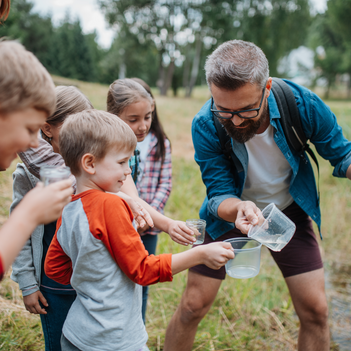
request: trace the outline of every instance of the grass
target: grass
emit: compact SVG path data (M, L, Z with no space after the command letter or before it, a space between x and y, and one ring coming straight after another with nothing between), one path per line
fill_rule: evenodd
M200 323L194 345L193 350L287 350L296 350L298 323L287 288L279 270L274 263L267 250L263 248L260 274L255 278L244 280L227 278L223 283L211 310ZM166 131L172 143L173 163L173 189L166 208L166 214L177 219L196 218L206 192L198 167L193 160L193 149L190 132L191 120L209 96L205 87L196 88L193 99L165 97L156 96L158 110ZM328 162L320 160L321 172L321 185L322 231L324 239L320 244L323 256L328 265L338 262L347 262L351 252L350 238L351 196L351 181L331 177L332 169ZM0 285L0 349L12 351L23 350L33 351L44 350L44 346L39 317L32 315L25 311L17 285L7 276ZM173 282L151 286L147 316L148 345L151 351L159 351L163 349L165 330L170 319L178 305L186 284L187 272L175 276ZM105 109L107 86L70 80L54 76L56 84L74 84L88 96L96 108ZM11 174L15 166L15 162L10 169L0 174L0 225L6 219L11 201ZM351 101L328 101L347 137L351 139ZM160 234L157 252L180 252L188 249L174 243L166 234Z

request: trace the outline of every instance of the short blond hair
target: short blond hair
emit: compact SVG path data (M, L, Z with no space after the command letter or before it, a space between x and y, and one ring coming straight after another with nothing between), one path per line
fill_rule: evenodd
M76 176L80 175L81 171L79 164L84 154L90 153L98 160L102 159L111 148L115 148L119 151L132 151L136 148L137 142L136 136L130 127L119 118L114 115L104 111L94 110L86 110L70 116L64 122L60 132L59 141L59 148L66 165L71 169L72 174Z
M33 54L25 49L21 44L13 41L0 41L0 113L7 113L20 110L31 107L36 109L45 111L48 116L54 113L56 100L53 80L45 68Z

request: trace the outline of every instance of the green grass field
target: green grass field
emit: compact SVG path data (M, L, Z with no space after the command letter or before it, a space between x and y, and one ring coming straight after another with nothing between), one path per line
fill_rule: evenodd
M244 280L227 278L223 284L211 310L199 325L193 350L294 350L296 346L298 327L298 322L284 281L267 250L263 248L260 274L255 278ZM190 132L192 118L209 96L206 87L196 88L193 99L165 97L156 96L157 107L166 131L172 143L173 163L173 189L166 208L166 214L173 218L182 220L198 217L198 211L205 195L205 190L198 167L193 160L193 150ZM323 216L322 232L324 237L321 247L323 257L328 266L345 263L351 252L350 237L351 197L350 198L351 182L331 177L332 169L328 162L321 160L321 204ZM11 281L7 275L0 287L0 350L44 350L44 346L39 317L29 314L23 307L21 296L16 284ZM186 284L187 272L174 276L173 282L151 286L147 316L148 345L151 350L163 350L165 329L179 302ZM80 82L54 77L55 84L74 84L88 96L96 108L105 109L107 86ZM8 209L11 202L11 174L15 166L15 161L11 168L0 175L0 222L3 223L8 215ZM328 101L347 137L351 139L351 101ZM167 234L159 235L158 253L169 252L175 253L187 249L171 241Z

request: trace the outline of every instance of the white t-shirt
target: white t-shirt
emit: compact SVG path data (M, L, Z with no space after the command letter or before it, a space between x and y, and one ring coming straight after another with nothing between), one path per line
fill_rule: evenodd
M151 133L149 132L143 141L137 143L137 148L140 152L140 162L138 166L138 183L141 180L145 165L145 162L148 154L150 142L151 140Z
M248 173L241 199L245 201L253 201L261 210L270 203L274 203L281 210L285 209L294 201L289 192L289 189L292 171L291 167L281 151L276 144L273 137L273 128L270 124L266 131L261 134L257 134L245 144L248 154Z

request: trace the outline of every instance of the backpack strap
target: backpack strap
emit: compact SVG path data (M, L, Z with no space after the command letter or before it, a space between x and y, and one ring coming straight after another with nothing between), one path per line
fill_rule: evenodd
M307 152L316 164L318 172L318 192L317 205L319 205L320 193L319 187L320 173L318 160L309 145L307 137L306 137L302 127L301 119L294 95L288 84L281 79L277 78L273 78L272 87L272 91L276 100L281 117L281 125L288 143L291 148L296 151L306 164L308 161L306 158L305 151Z
M244 171L242 164L233 151L231 143L231 139L226 132L223 126L216 117L212 114L212 116L219 139L223 153L229 160L231 160L234 166L231 172L235 175L240 173Z

